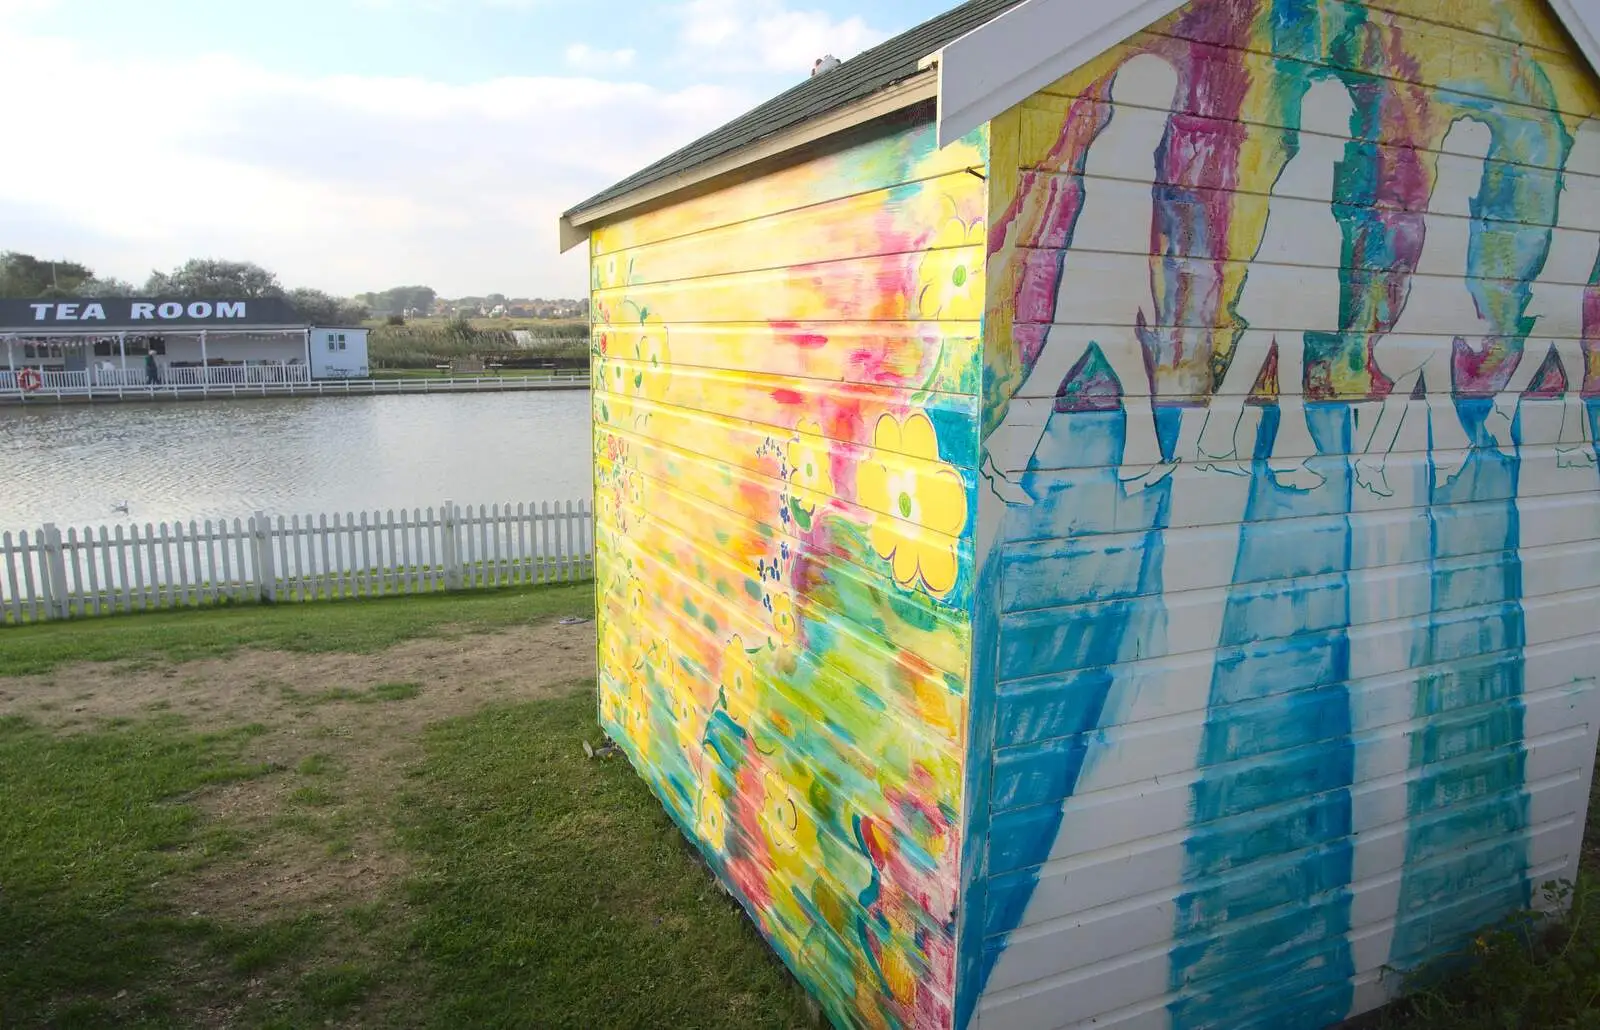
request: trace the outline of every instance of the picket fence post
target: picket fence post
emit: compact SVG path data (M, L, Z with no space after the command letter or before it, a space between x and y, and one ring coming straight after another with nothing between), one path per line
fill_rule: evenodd
M277 590L276 575L269 531L270 523L267 514L258 510L250 519L250 526L255 570L258 578L258 597L261 602L272 603L276 601Z
M461 590L463 582L458 533L459 522L455 505L452 500L445 500L441 517L441 539L443 554L446 590Z
M69 601L70 591L66 576L62 536L58 527L53 523L46 523L42 528L42 546L41 577L43 590L50 618L65 619L69 617Z

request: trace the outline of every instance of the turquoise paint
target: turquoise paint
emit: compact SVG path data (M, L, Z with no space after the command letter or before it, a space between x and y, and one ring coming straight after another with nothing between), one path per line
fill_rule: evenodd
M1456 947L1467 934L1529 905L1532 890L1527 881L1527 798L1524 786L1525 756L1523 752L1521 567L1517 557L1516 460L1480 448L1453 485L1433 485L1433 512L1450 512L1454 505L1471 504L1480 514L1470 522L1432 517L1431 616L1418 664L1429 671L1417 679L1414 716L1422 722L1411 738L1411 768L1431 770L1409 784L1407 809L1410 823L1398 921L1389 961L1400 970L1414 969ZM1497 552L1505 561L1458 570L1443 564L1452 557ZM1459 402L1466 420L1480 424L1488 402ZM1464 850L1484 838L1497 842L1487 852Z
M1348 705L1348 583L1328 594L1320 584L1290 592L1279 604L1283 617L1333 625L1333 632L1317 632L1309 622L1281 623L1268 633L1253 624L1262 614L1249 597L1230 592L1199 762L1203 774L1192 790L1194 826L1215 828L1215 834L1193 833L1186 844L1185 889L1178 900L1170 984L1179 996L1168 1005L1174 1030L1228 1025L1239 1011L1318 1025L1338 1021L1350 1008L1354 967L1346 936L1350 927L1351 799L1354 764ZM1276 408L1268 409L1262 425L1234 579L1299 582L1296 577L1344 576L1349 568L1349 534L1314 542L1274 532L1273 520L1349 511L1353 480L1348 467L1352 421L1346 405L1309 405L1308 419L1320 453L1313 465L1328 481L1308 494L1279 489L1264 466L1276 424ZM1291 857L1309 848L1317 857L1283 883L1298 890L1257 890L1253 878L1229 879L1228 871ZM1279 699L1313 687L1332 702L1306 708L1307 722L1276 718L1302 711L1291 703L1238 709L1240 701ZM1254 825L1248 834L1232 828L1240 817ZM1278 909L1275 919L1251 919L1264 909ZM1262 648L1251 642L1280 637Z

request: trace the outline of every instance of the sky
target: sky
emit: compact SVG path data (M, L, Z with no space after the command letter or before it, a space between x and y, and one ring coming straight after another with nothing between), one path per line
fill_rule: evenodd
M443 295L582 296L587 288L582 248L559 255L556 226L562 211L806 77L814 60L826 53L845 59L956 4L952 0L257 0L0 0L0 67L6 68L12 143L0 168L0 249L86 263L99 275L142 283L152 269L170 270L193 256L256 261L277 273L286 287L309 286L344 295L408 284L431 285Z

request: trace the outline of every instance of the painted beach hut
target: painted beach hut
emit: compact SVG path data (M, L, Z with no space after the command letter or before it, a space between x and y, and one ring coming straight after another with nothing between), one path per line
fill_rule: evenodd
M1554 902L1542 885L1575 877L1596 743L1600 508L1591 384L1600 319L1600 114L1594 5L1567 0L974 0L799 85L566 213L562 239L591 250L601 722L785 961L839 1027L1318 1027L1369 1009L1502 916Z

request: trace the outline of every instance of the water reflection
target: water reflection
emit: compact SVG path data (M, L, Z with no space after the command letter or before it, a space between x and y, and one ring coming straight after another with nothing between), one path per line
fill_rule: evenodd
M243 517L256 510L288 514L437 505L447 499L463 504L588 498L591 487L588 392L558 392L346 398L313 398L0 408L0 531L32 528L46 521L79 526L194 518ZM129 515L113 512L112 504L127 500Z

